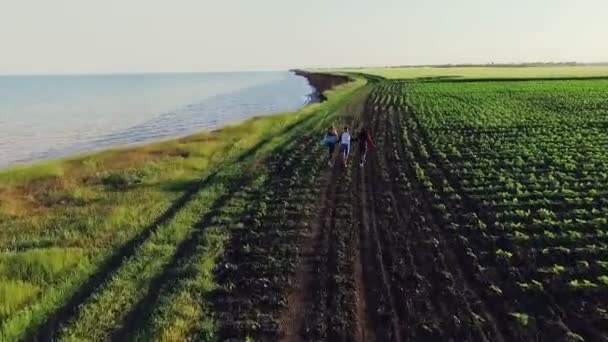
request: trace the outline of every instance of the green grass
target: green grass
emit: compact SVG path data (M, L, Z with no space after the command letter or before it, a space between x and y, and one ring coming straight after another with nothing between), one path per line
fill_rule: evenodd
M216 172L220 173L180 208L174 217L155 228L155 232L136 249L111 276L81 307L62 335L66 339L107 338L128 309L146 294L146 286L163 271L173 256L178 244L191 236L198 221L231 184L232 180L248 174L265 172L254 163L289 141L284 129L310 118L318 124L327 120L336 106L348 101L354 90L362 86L365 81L359 80L328 92L329 102L311 105L297 112L252 119L220 130L133 148L112 150L68 159L18 167L0 172L0 327L0 341L19 340L32 331L60 306L94 274L100 272L103 263L117 250L149 226L178 199L188 191L197 188L203 179ZM207 241L190 262L182 266L198 275L174 291L174 298L182 303L188 302L189 288L205 289L212 286L209 274L215 256L220 250L214 246L223 239L222 233L210 229L203 241ZM167 337L160 340L179 340L178 336L188 329L172 317L161 314L167 322ZM189 324L212 326L212 322L201 318L200 307L190 302ZM176 306L172 299L164 304L167 310L187 310L188 304Z
M506 66L494 67L490 66L460 67L405 67L383 68L372 68L340 69L339 72L351 72L362 73L380 76L389 79L426 79L430 78L463 79L507 79L511 78L515 79L536 78L575 78L598 77L608 77L608 65L570 66L546 65L548 66Z

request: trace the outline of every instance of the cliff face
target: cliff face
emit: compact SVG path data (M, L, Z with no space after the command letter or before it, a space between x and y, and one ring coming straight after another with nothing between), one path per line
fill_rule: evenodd
M315 90L311 95L311 102L322 102L326 100L326 97L322 93L338 85L351 81L351 79L346 76L323 73L310 72L302 70L292 70L295 74L306 78L310 84Z

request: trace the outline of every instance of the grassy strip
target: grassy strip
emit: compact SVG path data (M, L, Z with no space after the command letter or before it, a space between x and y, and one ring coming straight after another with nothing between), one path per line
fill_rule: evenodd
M243 164L241 157L259 145L258 154L268 153L273 147L261 142L302 119L325 110L324 104L310 106L298 112L251 120L243 124L229 127L217 132L200 134L185 138L132 149L115 150L68 160L46 163L0 172L0 247L0 295L2 299L0 339L9 341L21 339L27 331L39 325L70 298L90 277L98 273L106 260L118 249L155 224L155 219L168 210L172 203L197 187L202 177L220 169L229 170L232 163ZM183 206L175 209L176 216L155 227L150 239L158 239L141 246L134 255L172 255L170 249L191 230L193 221L226 184L219 182L185 202ZM335 98L343 98L358 83L346 86L334 92ZM140 266L161 270L164 264L161 259L154 267L144 263ZM143 273L134 263L131 270L136 273ZM175 236L166 233L171 226ZM247 171L241 167L236 172ZM6 265L22 265L13 268Z
M134 256L129 259L103 288L81 307L75 321L64 332L62 340L72 341L99 340L107 340L113 329L121 324L121 318L129 309L132 305L142 299L150 289L153 278L163 270L171 261L177 246L191 234L192 229L199 220L199 213L209 214L210 204L215 202L222 201L221 197L226 194L233 195L232 191L227 188L227 184L219 182L208 189L204 190L175 217L167 226L163 227L140 247Z
M204 232L189 255L183 263L170 272L174 275L172 279L163 283L154 300L148 303L135 320L135 326L130 327L129 332L120 337L131 340L135 334L135 340L140 341L160 340L165 341L185 341L196 335L205 340L213 339L217 328L216 324L206 310L206 296L214 287L212 273L217 257L223 253L223 245L227 237L227 233L231 226L239 224L238 220L243 214L248 203L252 202L261 185L265 180L265 176L260 176L249 186L244 187L232 197L227 205L217 212L216 223L204 228Z

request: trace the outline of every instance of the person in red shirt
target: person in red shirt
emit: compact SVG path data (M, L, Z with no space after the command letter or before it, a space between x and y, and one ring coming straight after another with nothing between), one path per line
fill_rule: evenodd
M359 145L359 151L361 156L360 167L364 167L366 160L366 155L369 147L371 146L376 147L372 139L370 130L369 129L364 127L359 134L356 140L358 141Z

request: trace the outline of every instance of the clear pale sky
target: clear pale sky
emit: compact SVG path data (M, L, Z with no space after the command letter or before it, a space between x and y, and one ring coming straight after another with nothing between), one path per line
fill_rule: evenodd
M37 73L78 73L259 70L304 67L369 66L420 64L554 61L608 62L608 0L306 0L0 0L0 74Z

